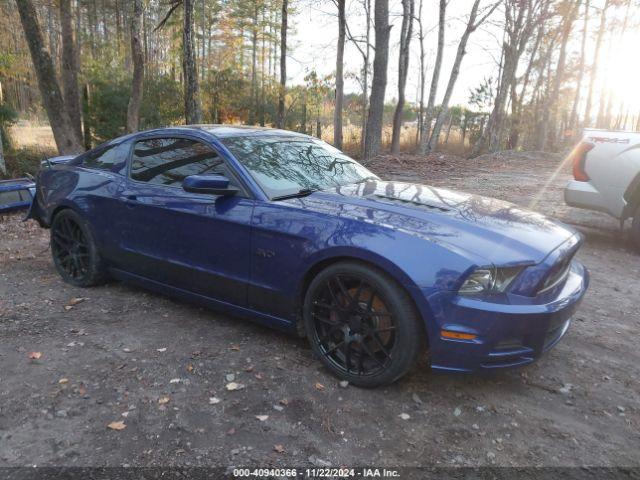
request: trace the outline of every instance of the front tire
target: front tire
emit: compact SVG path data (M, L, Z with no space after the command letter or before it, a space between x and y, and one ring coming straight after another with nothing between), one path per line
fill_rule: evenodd
M72 210L65 209L55 215L51 227L51 238L50 243L53 260L57 271L65 282L78 287L89 287L102 283L106 277L106 273L96 245L87 223L82 217Z
M396 282L383 272L358 262L341 262L330 266L318 274L311 283L306 293L303 310L306 333L315 354L332 373L356 386L373 387L392 383L407 373L415 363L426 339L420 320L408 295Z

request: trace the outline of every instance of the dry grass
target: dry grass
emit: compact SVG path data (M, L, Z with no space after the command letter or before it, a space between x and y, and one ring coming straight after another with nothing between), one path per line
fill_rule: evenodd
M448 140L445 144L445 138L446 132L442 133L438 151L463 156L469 153L471 147L468 142L468 138L462 144L462 136L460 130L456 128L451 130ZM346 125L343 130L343 150L350 155L357 158L361 156L361 127L353 125ZM400 149L402 153L415 153L417 146L417 125L407 125L402 128L400 140ZM390 149L392 136L392 126L384 126L382 134L382 150L387 151ZM333 141L333 126L328 126L323 128L322 135L322 139L330 143Z
M343 150L350 155L358 157L361 152L361 127L354 125L346 125L343 129ZM416 146L416 139L417 129L415 125L403 127L400 140L400 147L402 152L411 152L415 150ZM392 136L392 126L387 126L383 128L382 137L382 144L384 150L390 148ZM322 132L322 139L330 143L333 141L334 131L332 125L323 127Z
M11 136L16 148L26 148L33 150L50 153L56 146L50 126L24 121L11 128ZM355 157L359 157L361 153L361 127L354 125L346 125L343 130L343 151ZM444 152L463 156L467 153L469 148L468 141L463 145L461 141L461 135L459 129L452 129L447 143L444 144L445 136L443 132L439 150ZM415 151L416 147L417 129L416 125L409 125L402 128L400 144L401 151L405 153L411 153ZM389 150L392 136L392 126L383 127L382 140L383 150ZM330 143L333 141L333 125L322 127L322 139Z
M56 147L52 131L50 125L41 125L25 121L22 121L10 128L10 133L13 143L16 148L27 148L49 152Z

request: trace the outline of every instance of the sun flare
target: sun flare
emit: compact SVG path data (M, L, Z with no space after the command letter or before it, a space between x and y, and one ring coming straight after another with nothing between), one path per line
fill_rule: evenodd
M638 51L640 47L640 33L636 31L629 31L617 42L613 42L610 48L606 48L601 59L601 95L611 95L612 115L634 115L640 108L640 87L638 81L640 77L640 65L637 61Z

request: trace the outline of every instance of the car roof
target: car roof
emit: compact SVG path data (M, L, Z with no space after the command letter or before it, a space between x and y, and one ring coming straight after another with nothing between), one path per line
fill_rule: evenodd
M171 131L180 132L187 130L197 130L204 131L220 139L231 137L246 136L271 136L297 138L310 138L309 136L301 133L285 130L265 127L238 125L208 124L202 124L198 125L190 125L160 128L139 133L150 133L154 132L170 134Z
M305 139L318 139L308 135L296 132L285 130L266 127L238 125L210 124L200 124L196 125L190 125L163 127L131 133L106 141L96 146L92 149L81 153L73 158L80 159L92 153L103 149L112 145L117 145L127 141L140 135L151 134L171 135L188 131L198 131L205 132L219 139L243 136L254 136L278 138L279 139L286 138L302 140Z

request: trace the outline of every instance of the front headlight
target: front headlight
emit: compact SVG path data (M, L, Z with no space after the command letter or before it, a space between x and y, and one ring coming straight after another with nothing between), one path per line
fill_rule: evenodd
M481 267L472 272L467 278L458 291L459 295L473 295L497 293L503 293L521 271L523 267L509 267L505 268L485 267Z

